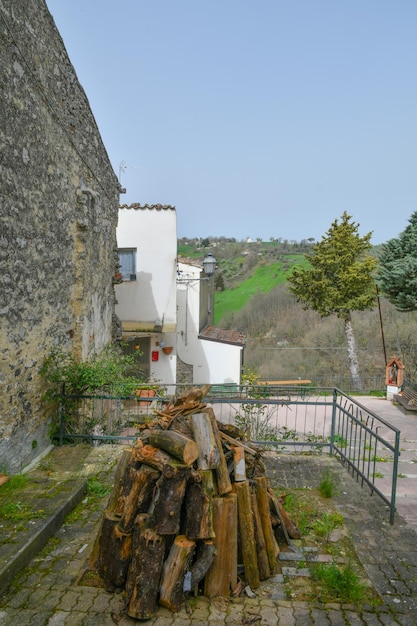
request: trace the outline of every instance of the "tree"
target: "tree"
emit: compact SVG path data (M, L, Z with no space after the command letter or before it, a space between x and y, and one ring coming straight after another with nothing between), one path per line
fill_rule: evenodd
M358 233L359 224L352 221L352 217L344 211L340 221L336 219L322 240L311 246L311 252L304 255L309 264L305 266L296 266L287 278L290 290L298 300L304 303L304 308L316 311L322 318L334 314L344 322L350 371L354 387L358 391L363 391L360 375L351 316L351 311L361 311L374 308L376 298L375 281L373 275L378 260L366 253L372 248L370 241L372 232L361 238Z
M391 239L383 245L381 254L377 280L381 290L399 312L417 311L417 211L409 219L409 224L398 238Z

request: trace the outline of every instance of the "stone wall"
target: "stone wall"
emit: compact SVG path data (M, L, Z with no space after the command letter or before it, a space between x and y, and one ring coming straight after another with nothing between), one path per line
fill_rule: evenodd
M193 364L188 364L181 360L177 354L176 373L176 379L177 385L185 384L189 385L193 384Z
M0 460L0 471L18 472L49 445L48 428L48 409L43 400L44 384L39 372L45 357L54 348L62 348L84 360L111 341L114 324L114 291L112 281L115 271L116 230L119 198L119 184L110 163L87 99L44 0L0 0L0 89L1 93L0 162L1 197L0 204Z

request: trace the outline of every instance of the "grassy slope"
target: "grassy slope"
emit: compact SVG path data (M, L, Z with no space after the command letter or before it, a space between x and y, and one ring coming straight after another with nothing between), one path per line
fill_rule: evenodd
M252 297L258 293L265 293L271 291L272 289L286 280L286 275L293 266L305 263L304 255L300 254L286 256L288 265L285 270L282 261L276 261L268 264L264 264L256 266L252 275L241 283L237 287L220 292L216 292L215 297L215 324L217 324L227 312L234 311L239 311Z
M228 255L224 257L221 253L221 249L216 248L212 250L218 259L218 266L226 281L226 290L215 292L215 315L214 322L221 325L222 318L229 312L241 310L252 297L259 293L267 293L286 280L286 276L293 266L307 263L303 253L291 253L275 241L258 244L232 243L234 250L233 256ZM250 251L251 247L263 253L258 263L251 271L249 277L247 272L243 272L242 281L237 287L230 287L227 283L234 282L245 262L245 257L242 253L246 250ZM198 248L194 245L180 244L178 248L178 254L185 257L202 259L206 252L206 248ZM373 251L377 256L379 247L375 246ZM278 252L279 260L276 259Z

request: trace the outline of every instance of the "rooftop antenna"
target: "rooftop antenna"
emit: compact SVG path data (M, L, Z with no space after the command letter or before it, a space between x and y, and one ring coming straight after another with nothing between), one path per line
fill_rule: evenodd
M141 167L127 164L123 159L122 161L119 165L119 182L121 185L121 179L122 175L126 170L127 168L143 170L145 168Z
M119 182L121 185L121 177L122 173L124 173L126 169L127 165L126 165L125 161L122 161L119 165Z

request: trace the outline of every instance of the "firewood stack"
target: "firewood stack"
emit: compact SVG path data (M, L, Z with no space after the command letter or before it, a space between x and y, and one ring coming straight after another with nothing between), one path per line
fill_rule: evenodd
M160 604L174 611L179 610L188 592L201 593L207 596L224 596L259 587L260 581L274 575L279 548L273 530L277 521L285 525L282 507L270 488L260 450L249 442L245 442L238 428L217 423L214 412L201 401L210 387L201 389L194 389L155 413L155 421L145 425L135 446L124 451L117 468L113 492L103 517L90 564L97 569L108 591L126 590L128 616L141 620L151 619Z

